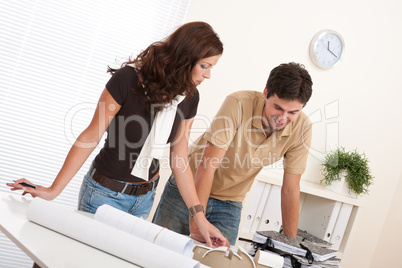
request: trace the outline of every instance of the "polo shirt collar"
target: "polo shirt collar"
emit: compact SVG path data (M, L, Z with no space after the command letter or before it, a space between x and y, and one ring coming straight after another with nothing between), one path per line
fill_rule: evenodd
M261 95L259 95L256 101L256 105L254 106L253 115L253 124L252 122L253 127L259 129L263 129L262 122L262 115L265 103L265 97L262 93Z

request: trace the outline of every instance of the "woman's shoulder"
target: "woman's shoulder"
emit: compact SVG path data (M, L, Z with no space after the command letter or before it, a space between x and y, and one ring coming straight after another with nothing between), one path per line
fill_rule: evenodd
M198 104L200 97L200 95L198 89L197 89L192 97L186 98L188 102L192 103L196 103Z
M136 88L138 79L137 74L134 68L130 66L125 66L114 72L114 73L108 82L107 81L106 87L115 100L121 105L131 92L132 92L132 88Z
M116 71L113 75L114 76L126 77L130 78L131 77L137 77L137 73L133 67L128 65L125 65Z
M198 89L197 89L194 94L192 98L195 99L199 100L200 97Z
M136 87L136 84L138 80L138 76L136 70L132 67L127 65L115 71L110 79L108 83L109 86L124 86L128 88Z
M194 117L196 114L199 102L199 98L200 99L198 90L196 90L196 91L192 97L186 97L178 106L178 107L185 115L185 119L188 119Z

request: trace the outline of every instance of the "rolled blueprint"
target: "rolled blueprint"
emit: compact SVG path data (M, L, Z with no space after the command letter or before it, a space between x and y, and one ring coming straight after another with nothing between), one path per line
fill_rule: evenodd
M143 219L117 209L109 205L105 204L98 208L95 214L94 219L116 228L122 231L126 232L155 244L189 257L193 255L192 251L194 247L194 244L192 240L189 236L182 235L147 221Z
M34 198L30 203L27 214L27 218L33 222L72 238L81 242L138 265L145 267L169 267L174 268L181 267L185 268L189 267L193 268L197 268L201 267L200 263L188 257L162 247L123 231L117 229L78 212L45 200L38 198Z

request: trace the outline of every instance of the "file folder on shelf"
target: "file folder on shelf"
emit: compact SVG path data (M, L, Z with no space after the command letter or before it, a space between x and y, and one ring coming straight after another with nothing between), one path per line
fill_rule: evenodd
M266 231L271 230L280 232L281 227L282 223L281 208L281 187L272 185L265 207L262 214L261 220L258 227L258 231Z
M266 183L261 182L257 182L255 186L255 189L247 209L247 213L241 228L243 232L250 232L252 224L254 220L256 215L257 209L262 200L261 199Z
M260 224L263 211L268 199L268 198L272 185L270 184L263 183L263 191L260 202L257 207L257 210L255 214L254 219L251 226L250 231L251 233L255 233L259 227L259 223Z
M338 250L342 241L351 213L353 208L353 206L349 204L342 203L342 204L332 235L330 241L330 242L334 245L330 248Z

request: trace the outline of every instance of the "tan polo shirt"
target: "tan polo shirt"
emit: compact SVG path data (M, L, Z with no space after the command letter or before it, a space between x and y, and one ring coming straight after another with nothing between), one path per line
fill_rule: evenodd
M194 175L202 155L204 147L207 141L220 148L224 149L226 153L214 175L214 179L210 196L220 200L243 201L246 194L250 189L254 179L264 166L268 166L283 158L285 172L293 174L301 174L305 171L312 134L311 123L307 116L302 111L296 120L289 124L283 130L273 133L268 139L262 125L262 116L266 98L262 93L255 91L239 91L227 96L225 100L207 131L192 144L189 149L190 165Z

